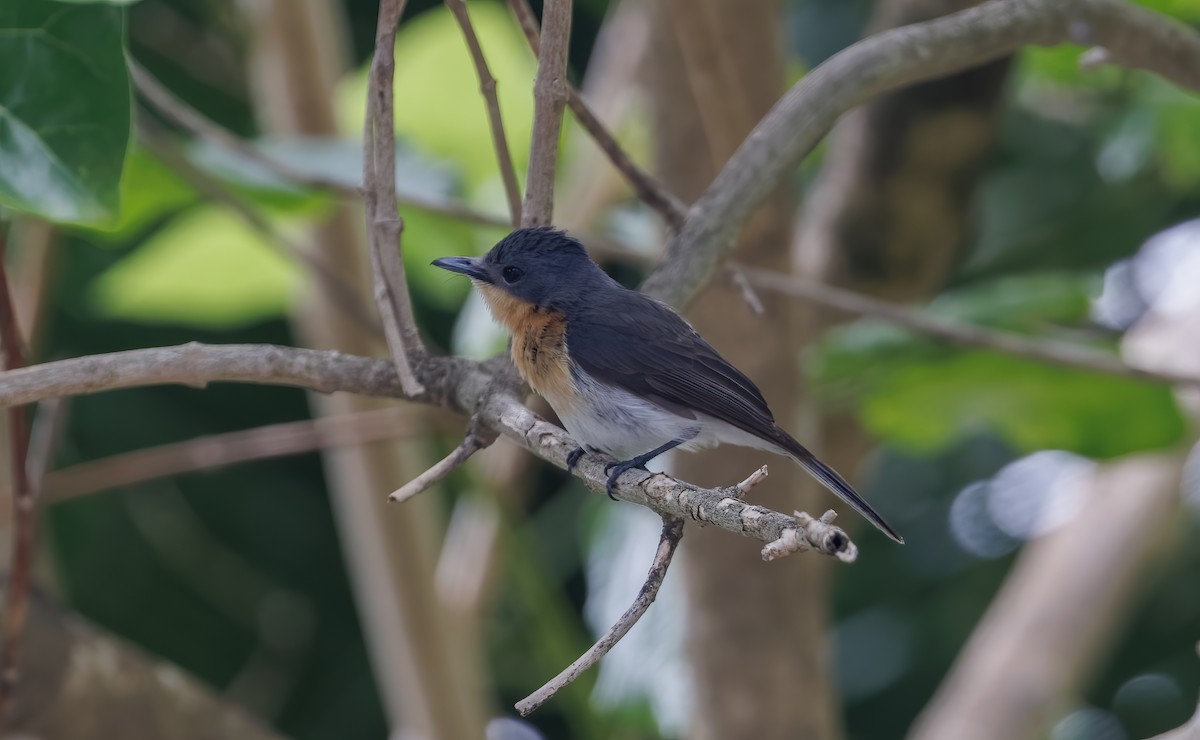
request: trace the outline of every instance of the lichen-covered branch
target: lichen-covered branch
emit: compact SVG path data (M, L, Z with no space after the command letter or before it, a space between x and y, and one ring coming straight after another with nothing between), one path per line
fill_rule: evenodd
M467 414L477 414L480 422L563 469L567 455L577 446L565 431L537 416L497 384L487 365L459 358L426 357L414 363L414 374L425 390L416 394L405 393L391 361L332 352L267 345L210 345L192 344L89 356L0 373L0 407L58 397L161 384L182 384L200 388L212 382L242 382L293 386L326 393L342 391L366 395L394 397L442 406ZM741 501L739 487L706 489L678 481L666 475L632 471L623 476L617 490L618 498L650 508L661 515L707 524L770 544L794 530L802 536L798 550L815 550L850 562L856 556L854 545L842 530L820 520L792 516ZM603 494L607 478L603 461L585 456L574 470L592 491Z

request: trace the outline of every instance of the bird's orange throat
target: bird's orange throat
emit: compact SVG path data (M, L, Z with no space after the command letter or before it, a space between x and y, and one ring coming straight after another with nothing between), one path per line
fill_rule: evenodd
M500 288L481 281L474 281L495 319L505 326L512 338L511 348L512 360L523 379L561 415L572 406L575 395L570 370L566 342L567 321L563 314L545 309L516 297Z

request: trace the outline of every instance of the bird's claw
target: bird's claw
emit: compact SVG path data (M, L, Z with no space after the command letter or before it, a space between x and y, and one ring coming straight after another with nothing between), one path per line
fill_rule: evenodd
M566 459L567 470L568 474L571 474L581 458L585 453L584 447L578 447L569 453Z
M606 485L606 491L610 499L617 501L614 489L620 476L629 470L634 469L645 469L643 463L636 459L624 461L613 461L605 464L604 471L607 474L612 471L607 480Z

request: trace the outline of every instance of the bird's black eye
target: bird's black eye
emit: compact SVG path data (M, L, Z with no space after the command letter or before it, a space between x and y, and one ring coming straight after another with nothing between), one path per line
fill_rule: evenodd
M503 269L502 274L505 281L511 284L520 280L523 275L523 271L515 266L508 266Z

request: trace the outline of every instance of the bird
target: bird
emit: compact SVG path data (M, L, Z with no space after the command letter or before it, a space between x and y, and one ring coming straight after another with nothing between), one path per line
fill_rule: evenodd
M493 316L511 335L511 359L522 378L548 402L579 446L566 459L570 471L585 453L615 458L605 466L607 492L611 498L619 476L631 469L644 469L647 462L671 449L692 451L723 443L761 449L791 458L891 539L902 544L904 539L837 473L780 427L756 384L724 358L673 308L643 293L623 287L591 259L581 242L564 231L542 226L513 230L481 257L445 257L434 260L431 265L469 277Z

